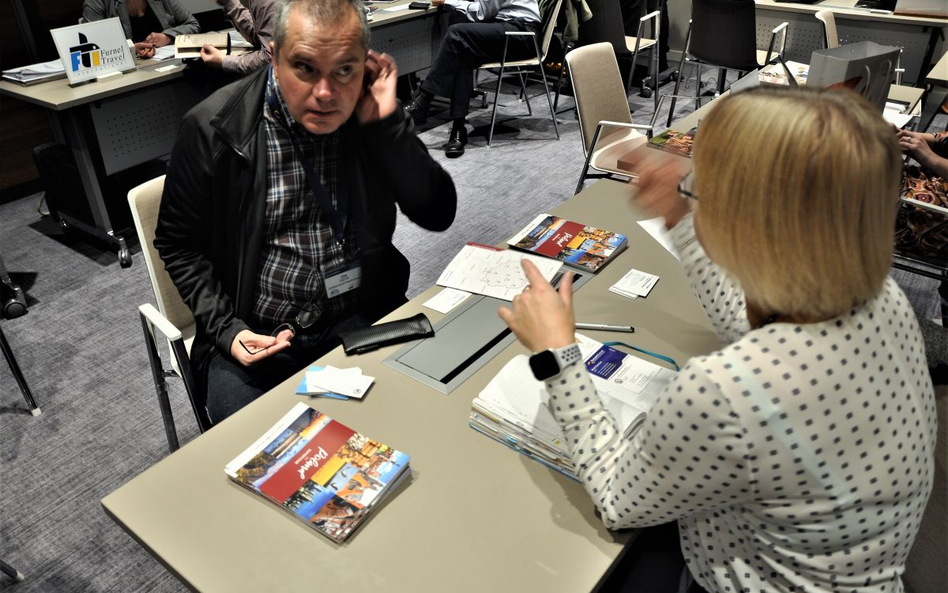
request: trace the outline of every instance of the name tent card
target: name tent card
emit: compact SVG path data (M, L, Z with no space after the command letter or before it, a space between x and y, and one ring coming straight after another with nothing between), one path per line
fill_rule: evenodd
M64 67L70 85L74 85L106 75L135 69L135 63L130 51L119 18L108 19L50 30L51 34Z

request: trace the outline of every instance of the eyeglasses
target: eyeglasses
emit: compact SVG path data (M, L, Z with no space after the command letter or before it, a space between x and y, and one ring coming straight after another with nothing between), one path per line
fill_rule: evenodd
M296 334L296 329L291 323L283 323L271 332L270 337L276 338L281 333L288 330L292 332L294 337ZM256 355L269 349L269 346L255 350L251 350L242 340L238 342L249 355Z
M690 170L680 181L678 187L678 192L683 198L698 201L698 196L693 192L694 178L693 170Z

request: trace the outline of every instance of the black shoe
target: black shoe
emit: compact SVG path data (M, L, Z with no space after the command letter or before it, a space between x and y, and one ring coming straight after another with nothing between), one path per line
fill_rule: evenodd
M462 156L465 152L464 147L467 143L468 137L467 131L465 126L453 127L448 142L444 145L445 153L448 158L456 158Z
M428 109L430 108L421 105L416 97L408 104L404 108L405 113L409 116L416 125L422 125L427 122Z

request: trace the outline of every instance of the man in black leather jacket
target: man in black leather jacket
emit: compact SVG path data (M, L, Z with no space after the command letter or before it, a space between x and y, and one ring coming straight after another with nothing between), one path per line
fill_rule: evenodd
M397 206L413 223L438 232L451 226L456 210L456 192L451 178L430 156L412 131L395 97L397 70L391 57L368 50L368 29L360 0L283 0L277 8L272 66L225 87L191 110L182 122L168 170L154 243L172 280L197 321L197 334L190 354L199 382L207 380L207 408L213 422L221 420L333 347L339 330L368 324L405 302L409 263L392 244ZM361 284L340 281L342 268L348 276L361 276Z

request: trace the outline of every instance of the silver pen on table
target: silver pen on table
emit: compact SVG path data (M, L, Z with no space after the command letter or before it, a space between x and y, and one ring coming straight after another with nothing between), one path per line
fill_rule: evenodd
M623 325L600 324L596 323L589 323L575 322L575 328L578 329L591 330L614 331L619 332L634 333L635 329L633 326Z

